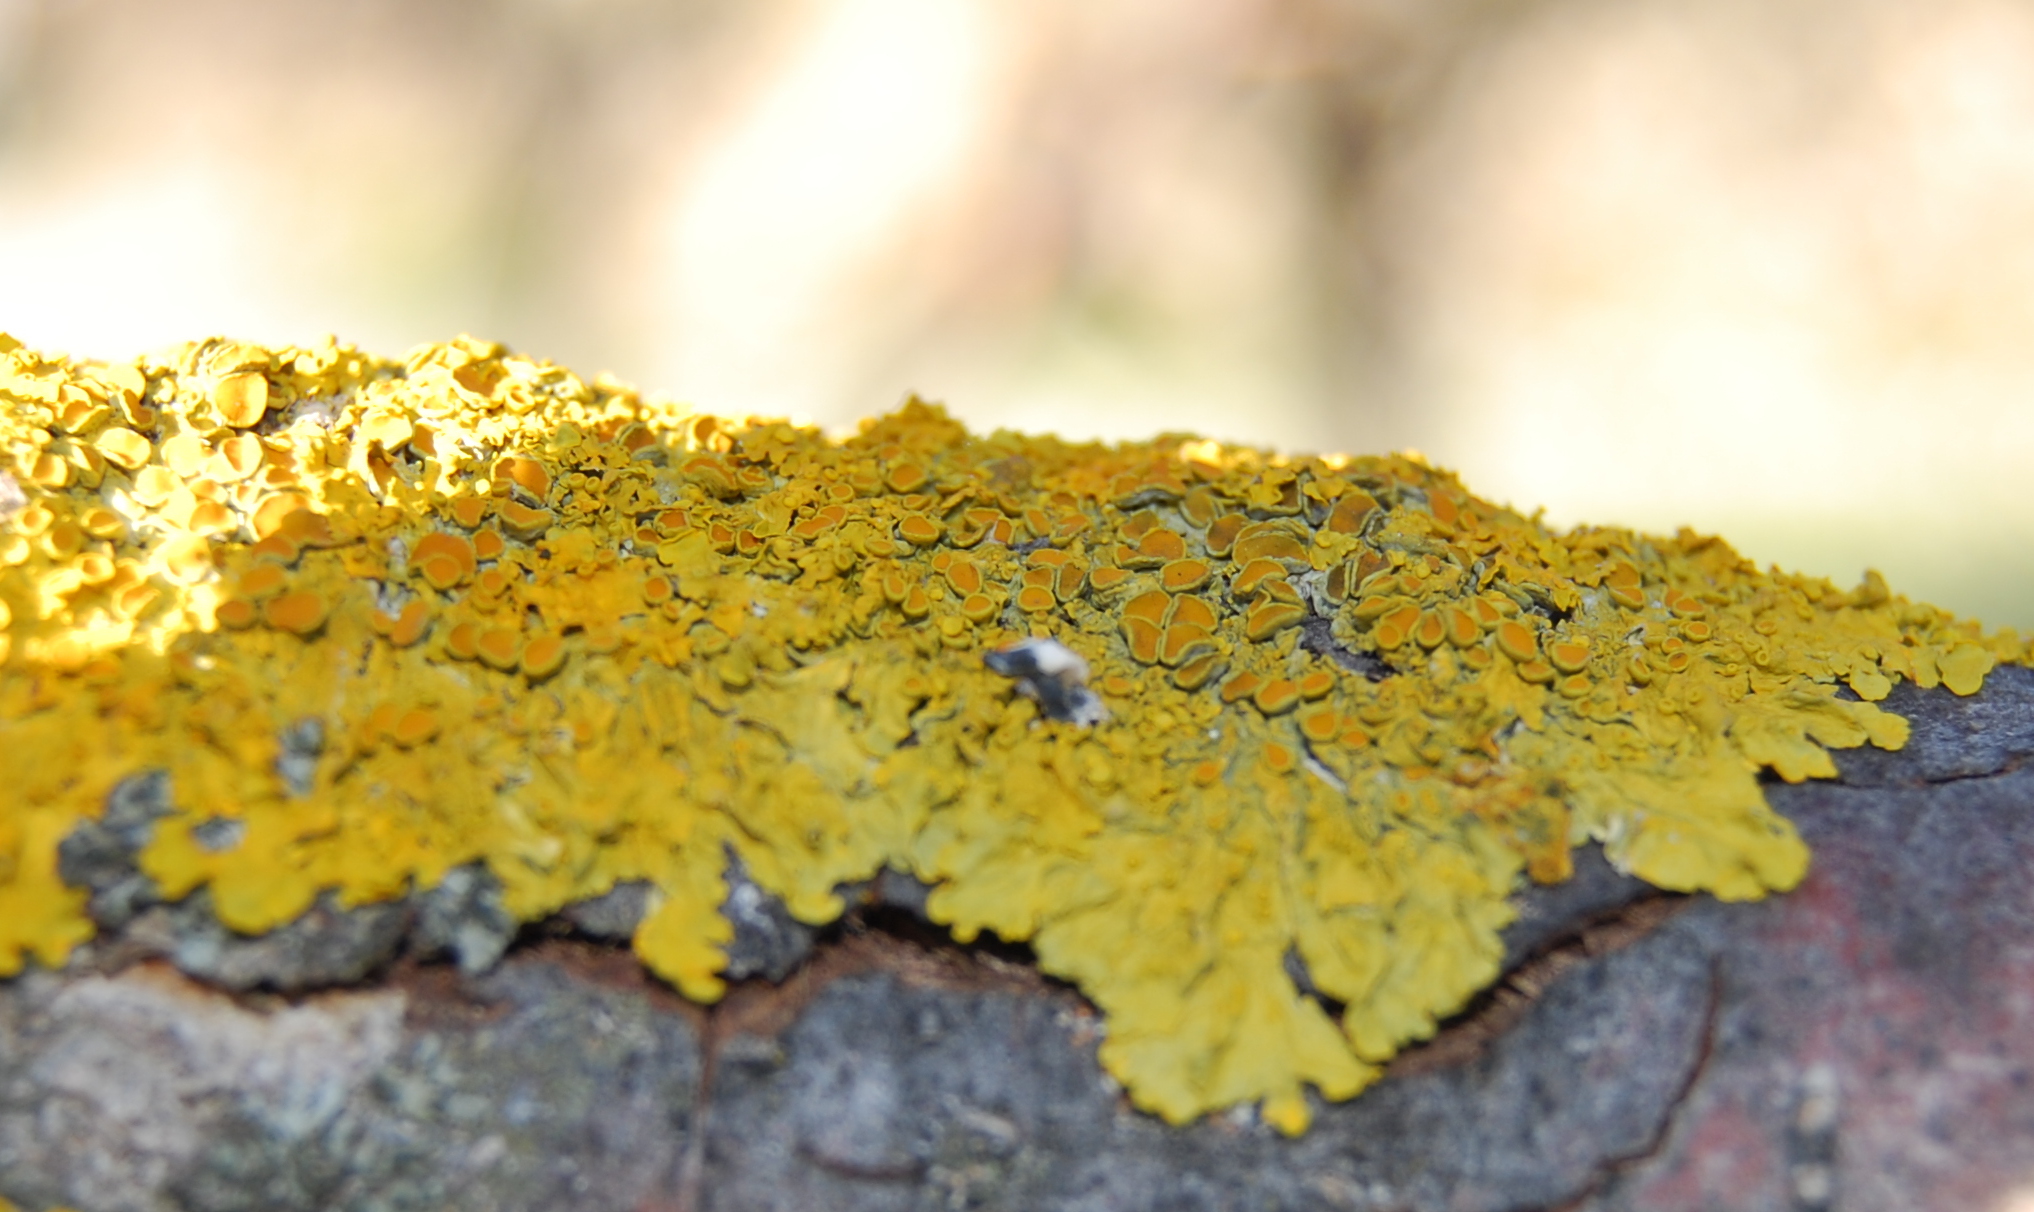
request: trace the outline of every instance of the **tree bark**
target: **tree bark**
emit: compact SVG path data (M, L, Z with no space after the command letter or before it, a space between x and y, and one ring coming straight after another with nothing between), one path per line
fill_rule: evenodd
M1999 1206L2034 1165L2034 670L2005 666L1971 699L1901 686L1886 705L1914 722L1905 750L1839 752L1840 780L1767 788L1814 849L1813 871L1796 892L1749 905L1661 895L1584 854L1569 885L1524 891L1508 941L1509 978L1352 1102L1321 1106L1309 1132L1288 1140L1244 1113L1173 1128L1132 1109L1094 1061L1101 1020L1072 989L1036 974L1019 948L958 947L913 915L911 888L875 880L846 920L813 938L766 905L745 907L750 977L705 1011L654 984L614 936L634 920L624 897L509 936L485 886L455 882L439 901L348 913L327 905L261 941L225 935L197 905L156 906L122 874L149 811L144 786L65 851L66 868L93 885L104 934L61 971L34 971L0 986L0 1195L33 1212L62 1205L90 1212L476 1208L557 1210L1200 1209L1909 1209Z

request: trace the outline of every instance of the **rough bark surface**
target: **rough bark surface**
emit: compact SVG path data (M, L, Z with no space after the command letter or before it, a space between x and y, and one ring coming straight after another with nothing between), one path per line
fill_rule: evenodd
M324 905L289 930L259 941L225 935L191 906L155 905L126 864L149 819L145 785L66 852L67 870L94 887L106 934L67 968L0 983L0 1194L28 1210L507 1209L775 1210L1046 1209L1085 1212L1174 1209L1911 1209L2000 1207L2034 1167L2034 670L2004 667L1974 699L1902 688L1890 705L1915 722L1905 751L1840 753L1841 780L1768 789L1815 849L1813 873L1797 892L1748 906L1660 896L1587 857L1571 885L1527 892L1507 942L1511 977L1367 1094L1320 1110L1312 1130L1289 1141L1242 1113L1174 1129L1132 1110L1094 1061L1100 1021L1073 991L1037 976L1017 953L953 947L911 915L912 890L893 877L871 882L865 911L814 940L791 930L769 904L742 902L748 979L706 1012L655 986L618 943L640 911L625 894L507 943L494 895L478 874L435 898L352 915Z

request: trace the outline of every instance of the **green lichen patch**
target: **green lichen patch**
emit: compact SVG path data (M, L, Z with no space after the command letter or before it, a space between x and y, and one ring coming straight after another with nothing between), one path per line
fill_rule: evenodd
M1307 1124L1306 1087L1343 1099L1497 976L1507 898L1521 880L1559 881L1584 840L1655 885L1748 900L1799 882L1809 856L1758 791L1760 769L1792 781L1833 774L1828 747L1902 744L1905 722L1874 705L1901 679L1971 694L1997 661L2029 662L2029 643L1891 595L1875 575L1854 591L1753 567L1716 539L1593 528L1562 534L1467 493L1452 476L1411 458L1288 458L1177 437L1111 447L965 430L918 402L842 441L776 422L723 422L464 338L389 363L340 345L278 350L214 340L125 367L71 362L0 342L0 972L59 962L91 932L82 893L58 878L56 844L130 775L165 770L173 803L138 860L166 897L206 888L224 924L254 934L293 920L328 891L344 906L391 900L484 862L512 915L529 920L635 880L657 889L634 945L649 966L695 1000L722 994L727 854L807 923L839 915L837 887L893 865L935 885L928 912L959 936L1024 940L1108 1015L1102 1059L1139 1104L1175 1122L1248 1101L1288 1133ZM1085 662L1099 722L1056 721L983 657L1027 637L1051 637ZM1295 956L1322 999L1294 986Z

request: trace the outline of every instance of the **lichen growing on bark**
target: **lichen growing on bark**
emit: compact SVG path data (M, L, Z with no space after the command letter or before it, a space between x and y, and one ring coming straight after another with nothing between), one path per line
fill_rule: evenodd
M1306 1085L1343 1099L1497 976L1507 896L1522 878L1557 882L1584 840L1655 885L1748 900L1799 882L1808 853L1758 791L1761 768L1792 781L1833 774L1827 746L1901 745L1906 723L1874 705L1901 679L1972 693L1996 661L2029 662L2029 643L1892 595L1875 575L1854 591L1750 565L1717 539L1588 528L1562 534L1467 493L1453 477L1414 458L1291 458L1178 437L1112 447L965 430L916 401L840 441L777 422L726 422L464 338L388 362L340 345L274 350L216 339L120 367L49 358L0 338L0 973L62 961L91 931L83 896L57 876L56 844L126 777L166 770L176 811L157 823L141 867L173 899L207 886L224 923L254 934L294 919L324 890L359 905L433 886L462 863L484 862L524 920L640 879L659 890L634 942L647 965L695 1000L721 995L728 853L808 923L840 914L839 886L893 865L935 885L928 912L965 941L985 931L1033 945L1043 969L1076 982L1109 1017L1101 1058L1139 1104L1175 1122L1244 1101L1289 1133L1307 1124ZM1032 636L1052 638L1087 664L1096 723L1055 721L983 656Z

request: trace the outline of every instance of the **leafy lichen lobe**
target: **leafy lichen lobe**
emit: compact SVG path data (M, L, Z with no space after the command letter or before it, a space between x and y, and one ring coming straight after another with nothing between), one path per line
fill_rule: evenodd
M935 885L928 911L957 935L1029 940L1046 970L1076 982L1108 1016L1102 1060L1138 1104L1175 1122L1246 1101L1288 1133L1308 1123L1307 1087L1343 1099L1497 976L1507 897L1521 879L1564 879L1572 846L1598 840L1614 862L1660 886L1746 900L1795 885L1809 856L1758 790L1761 768L1791 781L1834 774L1827 747L1902 744L1906 722L1874 705L1901 679L1971 694L1996 661L2029 662L2029 644L1892 595L1875 575L1854 591L1749 565L1717 539L1589 527L1562 534L1480 498L1417 458L1290 458L1181 437L1110 447L965 430L916 401L842 440L776 422L726 422L464 338L387 362L337 344L279 350L215 340L121 367L51 358L0 340L0 973L58 962L91 933L83 896L56 875L56 844L127 776L166 770L175 805L142 852L143 870L172 898L207 885L225 923L253 934L292 920L326 889L350 905L386 900L483 861L525 920L639 879L658 890L634 943L647 965L698 1001L720 996L727 854L814 924L843 911L836 888L892 865ZM1083 662L1099 709L1057 720L984 657L1047 638Z

